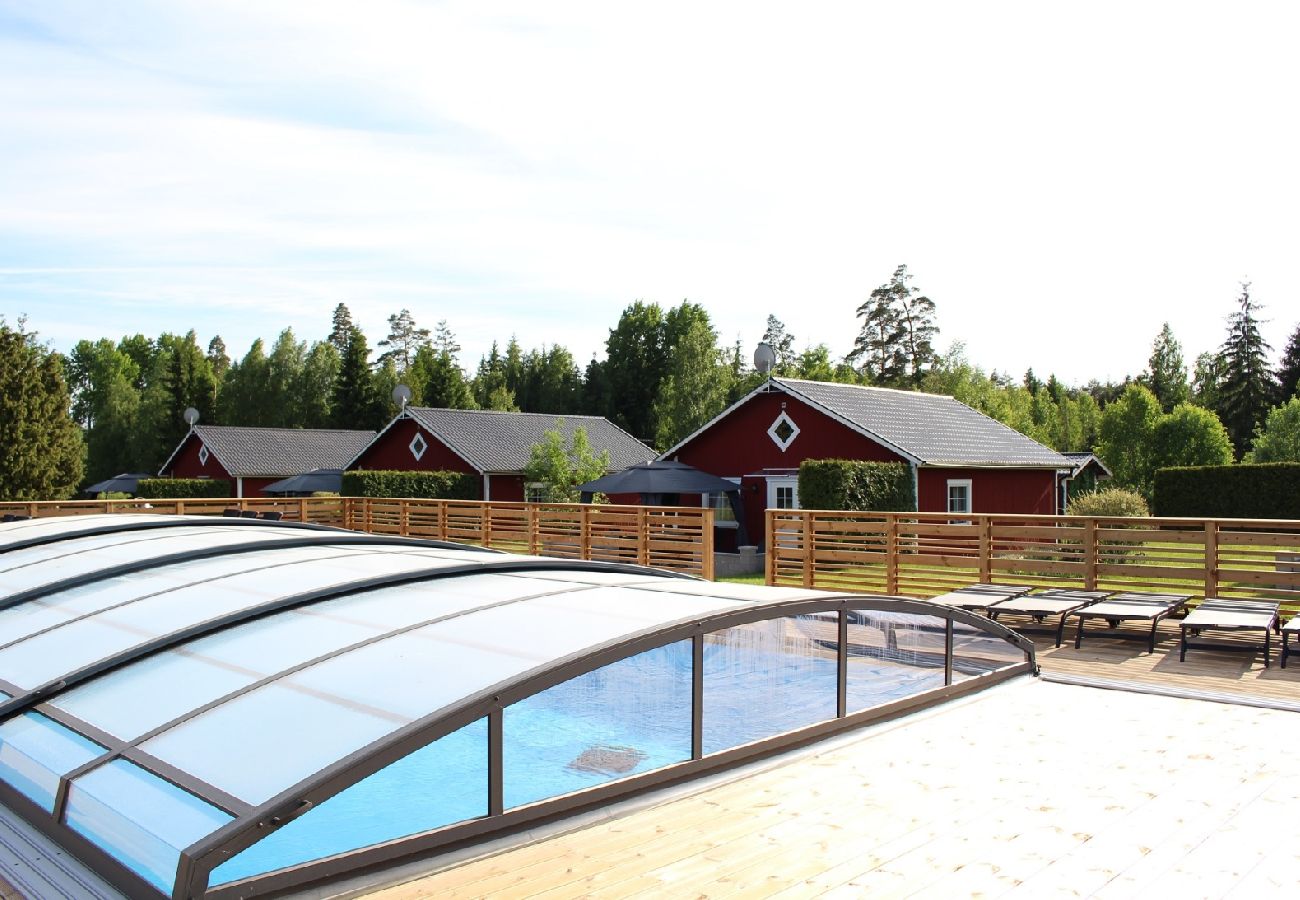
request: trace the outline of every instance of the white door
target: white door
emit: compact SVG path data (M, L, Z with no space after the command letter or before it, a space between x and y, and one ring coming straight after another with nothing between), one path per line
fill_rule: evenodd
M767 508L784 509L799 509L798 488L797 477L768 477L767 482Z

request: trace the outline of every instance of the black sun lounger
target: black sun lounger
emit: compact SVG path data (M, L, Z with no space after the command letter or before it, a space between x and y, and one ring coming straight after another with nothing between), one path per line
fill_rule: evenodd
M1188 649L1205 649L1255 653L1262 649L1265 668L1269 666L1271 632L1278 626L1280 602L1213 598L1206 597L1181 623L1180 661L1184 661ZM1263 643L1228 642L1220 640L1189 640L1189 633L1197 635L1206 631L1263 631Z
M1297 644L1297 648L1293 648L1290 643L1290 639L1293 635L1297 636L1297 641L1300 642L1300 614L1289 620L1281 629L1282 641L1280 659L1281 668L1286 668L1288 656L1300 651L1300 643Z
M1074 647L1079 648L1084 635L1086 620L1092 618L1105 619L1110 630L1093 631L1093 636L1132 640L1147 640L1149 652L1154 652L1158 623L1163 619L1185 609L1191 594L1167 594L1132 592L1125 592L1112 595L1106 599L1074 611L1069 614L1079 618ZM1120 625L1125 622L1150 622L1150 633L1120 629Z
M1010 598L998 603L989 609L988 616L996 621L1000 615L1008 614L1030 617L1038 626L1012 626L1015 630L1028 633L1041 633L1054 635L1056 648L1061 645L1066 618L1069 614L1109 597L1112 591L1089 591L1065 589L1051 589L1046 591ZM1055 626L1042 625L1049 615L1059 617Z
M1010 598L1022 596L1031 590L1030 586L980 583L964 587L930 598L931 602L972 611L985 611L992 605Z

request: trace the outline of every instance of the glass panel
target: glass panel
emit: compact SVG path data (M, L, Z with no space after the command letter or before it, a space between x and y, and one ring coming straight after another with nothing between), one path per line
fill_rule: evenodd
M941 617L921 616L903 613L855 610L850 612L848 631L847 713L852 713L888 703L929 690L941 688L945 685L945 634L946 620Z
M113 608L0 650L0 678L30 688L54 679L82 666L200 622L255 607L280 598L387 574L452 565L447 560L362 553L344 555L336 550L327 558L315 549L293 563L233 574L219 581L184 587Z
M735 607L736 603L610 588L597 588L482 610L394 636L313 665L178 725L141 745L146 751L251 803L261 802L380 736L500 682L635 631L649 623L686 617L683 612ZM241 758L260 760L257 766L234 765Z
M78 778L70 785L65 816L67 825L103 849L164 893L171 894L180 852L186 847L231 821L231 816L133 764L122 760L115 760Z
M1027 656L1024 651L1002 638L961 623L954 623L954 652L953 681L960 682L991 672L1026 662Z
M832 632L829 646L823 632L825 623L817 617L793 617L760 622L706 634L704 650L704 705L703 752L709 754L835 718L837 703L837 653Z
M535 585L505 576L488 575L442 580L357 594L278 613L139 661L95 679L54 698L52 705L128 741L210 702L284 670L380 634L535 590Z
M477 721L430 744L348 788L258 842L215 869L209 882L215 886L427 831L488 814L488 774L487 721Z
M42 715L26 713L0 724L0 778L47 810L53 811L59 779L67 773L102 754L105 749Z
M508 808L564 794L691 759L692 648L689 640L657 648L611 664L551 688L504 709L504 804Z

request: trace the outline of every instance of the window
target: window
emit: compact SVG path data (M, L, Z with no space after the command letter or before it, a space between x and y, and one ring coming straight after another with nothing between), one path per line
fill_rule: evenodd
M714 510L714 523L731 522L736 522L735 511L732 507L728 493L714 493L706 495L702 495L703 505L710 507ZM727 478L726 480L734 482L739 488L740 478Z
M972 509L971 499L972 483L971 479L947 480L947 512L952 513L970 513Z
M768 508L785 509L799 509L797 478L793 477L782 477L780 478L768 478Z

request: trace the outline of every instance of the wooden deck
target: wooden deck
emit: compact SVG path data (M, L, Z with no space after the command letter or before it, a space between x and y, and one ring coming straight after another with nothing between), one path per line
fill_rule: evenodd
M1046 675L1133 683L1163 690L1222 695L1300 704L1300 657L1293 657L1284 671L1280 666L1280 636L1272 635L1271 667L1264 668L1262 654L1200 650L1189 650L1185 662L1179 662L1179 630L1176 619L1161 622L1155 653L1149 655L1143 642L1090 637L1087 630L1079 651L1073 648L1074 630L1068 626L1062 646L1054 649L1052 638L1034 634L1040 667ZM1259 640L1256 632L1249 637L1235 638L1240 643ZM1005 624L1015 628L1016 620L1006 619ZM1135 635L1141 630L1136 626L1130 626Z
M756 772L604 822L461 865L372 895L373 900L472 897L951 897L955 896L1246 897L1292 894L1300 852L1287 823L1300 798L1300 755L1285 752L1300 745L1300 713L1091 688L1029 679L769 762ZM1045 664L1138 674L1167 667L1167 653L1135 663L1138 644L1123 653L1085 644L1085 653L1048 653ZM1283 684L1247 671L1239 681L1281 689ZM1211 675L1182 675L1194 685ZM1208 658L1195 671L1213 668Z

